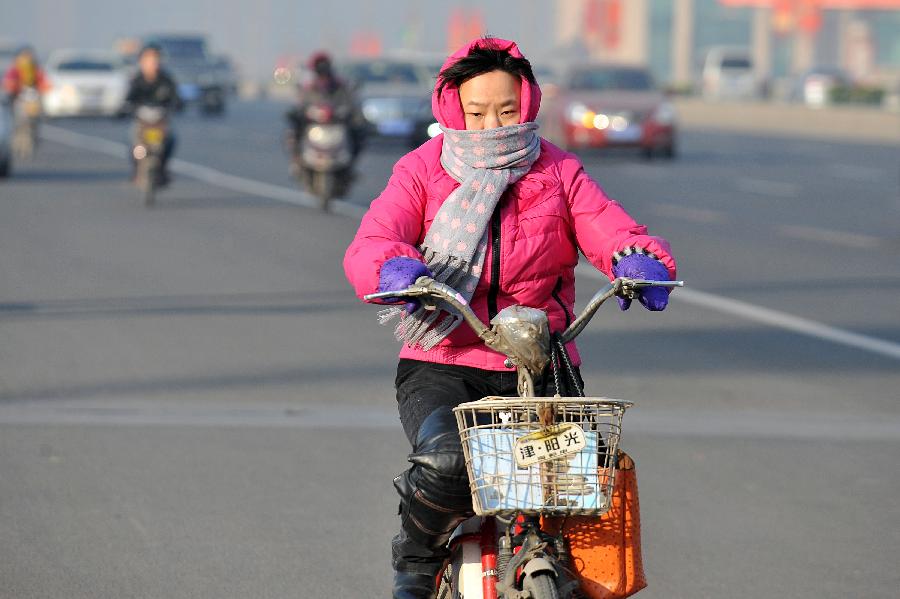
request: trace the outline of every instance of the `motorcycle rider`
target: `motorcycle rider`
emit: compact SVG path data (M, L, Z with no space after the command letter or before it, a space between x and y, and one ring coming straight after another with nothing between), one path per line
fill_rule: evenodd
M511 304L545 309L552 331L563 331L571 321L575 298L575 267L581 253L606 276L670 280L677 274L668 243L639 224L586 173L578 158L538 137L535 122L542 97L530 65L514 42L486 37L472 42L448 59L442 68L432 96L432 109L444 132L398 160L385 190L373 201L344 257L344 269L359 298L371 292L401 290L426 275L453 286L485 323ZM401 530L392 542L393 594L394 599L433 599L436 578L449 554L445 546L454 528L472 512L470 491L453 406L489 395L516 396L517 376L501 354L486 347L470 329L448 312L424 310L417 302L397 299L393 313L401 317L395 334L404 341L395 379L400 420L412 446L411 467L393 481L400 498ZM659 287L642 290L638 301L650 311L664 310L669 292ZM553 392L552 379L546 372L535 380L535 390ZM573 366L581 364L574 342L567 345ZM621 309L628 309L631 300L620 300Z
M31 47L26 46L19 49L16 54L13 62L3 76L2 85L4 91L8 97L10 102L14 102L20 93L27 88L34 88L40 93L44 92L50 87L43 69L40 66Z
M126 109L131 112L142 106L150 106L163 108L167 111L177 110L183 105L178 93L176 83L170 74L161 67L161 50L159 46L151 43L143 47L138 56L138 71L129 84L129 88L126 98ZM170 124L166 135L161 162L161 184L167 184L170 179L167 168L168 162L174 152L176 137L173 129ZM132 155L133 177L136 170L136 161Z
M308 122L306 114L309 107L322 104L332 106L335 111L344 110L347 115L347 121L350 137L350 148L354 161L361 150L365 138L366 126L356 95L352 88L339 78L334 71L331 57L324 51L313 53L308 62L308 67L312 73L312 79L307 83L300 86L296 105L285 115L293 132L293 151L296 151L297 140Z

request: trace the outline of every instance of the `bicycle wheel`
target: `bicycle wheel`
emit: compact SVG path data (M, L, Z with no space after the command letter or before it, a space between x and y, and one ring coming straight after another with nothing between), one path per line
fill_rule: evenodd
M523 590L530 593L531 599L559 599L555 578L547 572L540 572L530 576L526 576L523 582Z

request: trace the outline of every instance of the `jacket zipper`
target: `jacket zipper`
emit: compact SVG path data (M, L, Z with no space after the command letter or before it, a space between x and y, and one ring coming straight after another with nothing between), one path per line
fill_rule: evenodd
M497 301L499 292L500 264L501 232L500 204L498 203L492 216L491 221L492 255L491 273L489 291L487 300L488 304L489 320L493 319L496 315L498 311Z
M563 278L560 276L551 294L553 298L559 305L562 308L565 315L566 327L567 329L571 324L571 318L569 313L564 303L559 295L562 287Z

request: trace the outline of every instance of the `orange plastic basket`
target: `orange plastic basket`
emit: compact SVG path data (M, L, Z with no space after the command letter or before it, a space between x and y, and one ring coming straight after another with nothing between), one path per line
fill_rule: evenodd
M616 599L631 596L647 586L642 563L639 503L636 474L633 462L626 454L620 453L619 459L620 467L615 477L611 508L601 516L544 517L542 527L551 534L557 535L562 525L564 535L568 542L574 570L581 582L581 591L591 599Z

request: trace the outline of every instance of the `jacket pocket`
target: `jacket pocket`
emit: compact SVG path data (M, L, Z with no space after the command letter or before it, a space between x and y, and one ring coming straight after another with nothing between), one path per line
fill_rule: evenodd
M561 194L551 192L523 208L520 208L518 216L518 230L517 239L549 236L560 242L565 239L565 229L567 225L565 202Z
M564 201L562 188L555 182L543 182L528 182L531 184L521 186L516 189L518 195L517 200L519 219L525 219L548 215L564 217L566 213L566 206Z

